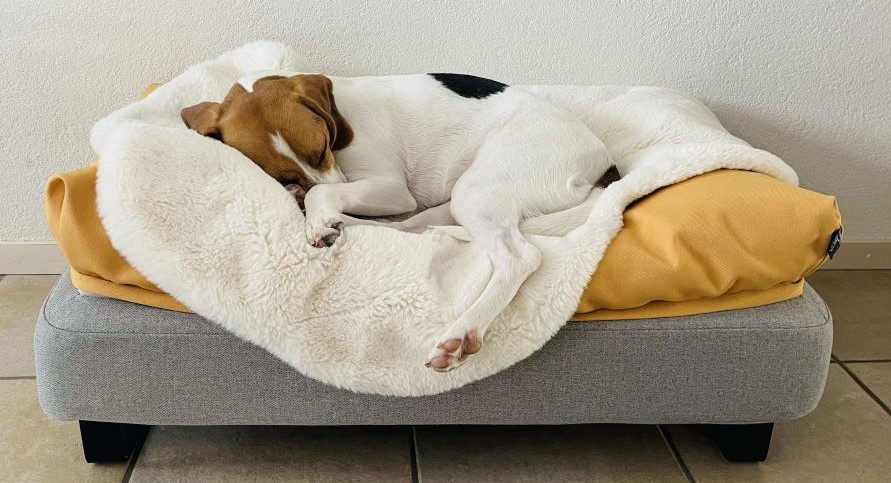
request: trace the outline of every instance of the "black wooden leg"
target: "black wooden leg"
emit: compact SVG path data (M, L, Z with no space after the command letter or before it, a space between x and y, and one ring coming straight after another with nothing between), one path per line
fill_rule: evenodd
M763 423L759 424L730 424L708 425L707 431L715 441L726 460L733 462L755 462L764 461L768 454L773 427L773 423Z
M79 420L81 437L86 461L92 463L120 461L127 460L135 450L139 449L144 441L150 426L133 424L89 421Z

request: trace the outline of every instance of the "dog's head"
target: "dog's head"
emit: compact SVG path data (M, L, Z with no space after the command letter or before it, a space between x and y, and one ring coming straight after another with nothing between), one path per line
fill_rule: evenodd
M180 115L187 126L203 135L213 137L238 150L281 183L295 183L307 190L316 184L346 181L332 153L348 145L352 138L352 132L346 121L340 114L335 104L331 80L321 75L301 75L287 77L275 75L255 80L250 91L240 84L233 85L222 103L205 102L183 109Z

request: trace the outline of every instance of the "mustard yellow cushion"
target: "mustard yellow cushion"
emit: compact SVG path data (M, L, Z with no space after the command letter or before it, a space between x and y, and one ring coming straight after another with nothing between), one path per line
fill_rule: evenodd
M802 294L803 278L813 272L828 258L827 250L832 233L841 227L840 214L834 197L787 185L766 175L747 171L717 170L659 190L629 207L624 214L625 226L610 245L581 299L574 320L646 318L686 315L756 306L788 299Z
M829 240L842 221L834 197L790 186L763 174L720 169L659 190L627 208L624 218L625 226L614 239L581 298L574 321L667 317L750 307L786 300L802 294L803 278L817 269L826 259ZM95 186L97 167L93 165L53 176L48 184L44 206L49 227L70 264L73 284L82 291L172 310L188 311L187 307L146 280L112 246L97 214ZM146 95L158 85L151 85L142 95Z
M73 285L82 291L161 308L189 312L186 307L148 281L113 248L99 217L96 204L96 184L97 166L93 164L83 168L52 176L48 182L45 199L45 213L50 230L70 265Z

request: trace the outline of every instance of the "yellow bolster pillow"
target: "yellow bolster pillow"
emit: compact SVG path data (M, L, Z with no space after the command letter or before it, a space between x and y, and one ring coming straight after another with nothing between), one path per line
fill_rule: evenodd
M188 312L185 306L147 280L113 248L98 215L96 201L96 184L97 168L95 164L65 173L53 175L48 182L45 199L45 213L50 230L70 265L73 285L82 291L156 307Z
M625 211L623 228L608 248L601 263L582 296L574 320L628 319L686 315L756 306L788 299L801 294L803 279L828 259L827 249L833 232L842 226L836 198L789 185L763 174L745 171L718 170L663 188L633 204Z

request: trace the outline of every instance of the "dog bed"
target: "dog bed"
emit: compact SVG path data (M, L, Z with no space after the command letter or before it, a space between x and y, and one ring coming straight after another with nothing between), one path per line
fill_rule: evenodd
M442 375L424 368L422 363L437 337L475 299L490 276L489 262L475 244L459 241L435 229L419 236L378 227L348 227L333 248L321 250L308 246L300 235L304 219L296 203L284 189L234 149L185 129L178 116L181 108L204 100L219 100L244 72L266 69L311 71L299 55L285 46L260 41L194 66L144 99L106 117L94 126L91 142L98 155L97 207L112 245L148 280L199 314L267 350L312 378L354 391L395 395L433 394L467 384L512 365L540 348L575 312L580 297L607 248L621 228L625 206L658 189L720 168L756 171L795 186L797 175L777 157L752 147L727 133L703 104L670 90L652 88L536 86L523 87L575 112L607 145L623 178L603 190L592 209L577 220L579 226L558 236L528 235L542 253L542 264L490 328L483 350L457 370Z

